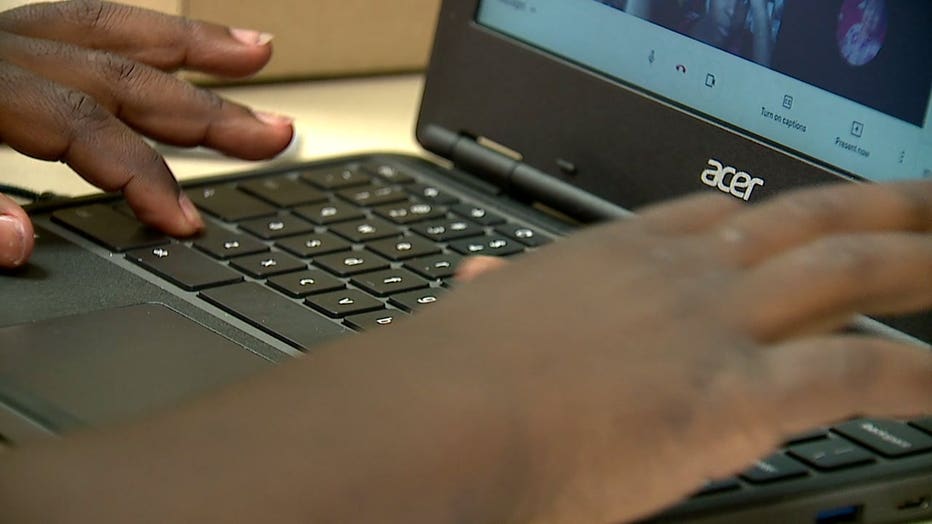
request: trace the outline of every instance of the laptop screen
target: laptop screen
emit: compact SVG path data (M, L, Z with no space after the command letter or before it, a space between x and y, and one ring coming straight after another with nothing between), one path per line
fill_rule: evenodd
M813 2L809 0L483 0L478 11L478 23L603 74L662 101L856 177L876 181L932 177L932 67L932 47L928 30L932 25L932 3L927 0L837 0Z

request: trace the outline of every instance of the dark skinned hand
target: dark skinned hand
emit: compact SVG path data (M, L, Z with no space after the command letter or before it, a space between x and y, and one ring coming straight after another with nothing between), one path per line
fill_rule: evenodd
M711 478L738 473L797 432L854 416L911 416L932 412L932 352L902 341L837 331L856 313L895 314L932 306L932 181L883 185L851 184L793 192L750 208L719 195L696 196L645 209L640 218L593 227L492 271L480 260L464 273L472 281L455 289L444 300L389 329L342 339L223 392L130 424L25 447L0 456L0 504L13 522L395 522L416 523L473 522L604 523L635 520L673 504Z
M137 216L146 223L174 235L187 236L204 227L197 210L183 194L162 157L142 139L141 135L176 146L205 146L244 160L273 157L289 144L293 131L290 118L255 112L176 78L171 72L184 68L229 77L253 75L267 63L271 56L270 35L169 16L142 9L104 2L73 1L34 4L0 13L0 140L20 152L39 159L66 163L83 178L106 191L122 191ZM33 228L25 212L12 200L0 194L0 268L13 268L26 262L33 248Z
M0 456L0 518L18 522L608 522L640 518L677 501L708 479L741 471L794 432L855 415L906 416L932 411L932 358L928 350L898 341L836 332L854 313L892 314L932 307L932 182L884 185L849 185L794 192L752 208L718 196L698 196L644 209L639 219L597 226L494 271L481 271L494 263L475 261L461 273L471 281L442 302L383 333L349 337L224 391L131 423L24 446ZM122 190L141 220L175 235L191 234L203 225L160 158L136 133L177 145L203 145L243 158L264 158L284 149L293 133L288 119L255 113L177 80L170 72L184 67L229 76L251 75L270 58L267 36L105 3L83 1L33 5L0 14L0 140L29 156L62 161L105 190ZM0 201L0 266L22 265L32 248L32 228L21 208L6 199Z
M455 298L424 313L423 323L436 325L444 340L469 340L449 351L462 354L458 369L467 370L488 363L486 384L508 384L492 395L502 399L518 399L528 437L519 462L528 465L535 489L521 492L526 505L514 521L566 522L615 522L648 515L694 490L706 480L736 474L798 432L855 416L913 416L932 411L932 351L911 344L837 331L858 312L885 316L932 307L932 181L886 185L841 185L795 191L750 208L720 195L699 195L642 209L637 220L594 227L513 264L474 259L461 273L472 280ZM406 337L429 340L427 348L451 345L411 330Z

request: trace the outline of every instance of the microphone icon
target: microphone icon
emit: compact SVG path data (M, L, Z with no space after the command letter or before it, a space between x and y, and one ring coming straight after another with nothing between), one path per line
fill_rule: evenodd
M655 50L652 49L650 52L648 59L649 63L652 64L655 62Z

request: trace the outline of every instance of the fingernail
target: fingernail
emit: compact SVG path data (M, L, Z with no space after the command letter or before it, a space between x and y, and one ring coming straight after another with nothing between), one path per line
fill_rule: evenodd
M178 201L184 215L188 222L198 231L203 230L205 226L202 218L198 210L188 196L182 192L179 197Z
M285 126L293 124L294 120L293 118L283 115L259 111L255 111L254 114L256 118L266 124L274 126Z
M235 39L246 45L255 46L265 46L275 37L272 34L248 29L235 28L231 28L230 33Z
M21 265L25 261L26 255L25 229L22 223L14 217L8 216L0 216L0 261L4 262L4 265L15 267Z

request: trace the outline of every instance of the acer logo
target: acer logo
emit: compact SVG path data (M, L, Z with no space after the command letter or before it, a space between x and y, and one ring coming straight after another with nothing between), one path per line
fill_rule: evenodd
M708 186L717 188L721 191L746 201L750 198L753 191L757 186L762 186L766 183L760 178L753 177L747 173L742 171L738 171L733 167L729 166L725 166L720 162L714 159L709 159L708 164L708 168L703 171L700 177L701 181Z

